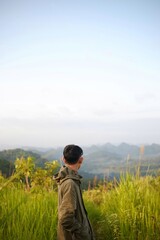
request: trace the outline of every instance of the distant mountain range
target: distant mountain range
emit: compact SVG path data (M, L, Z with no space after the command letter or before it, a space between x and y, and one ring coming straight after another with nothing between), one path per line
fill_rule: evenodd
M94 145L87 147L82 147L84 152L84 154L85 156L92 153L99 152L104 152L116 154L122 157L126 157L129 154L135 157L139 156L140 152L140 150L143 146L144 150L144 155L150 156L155 155L160 155L160 146L159 144L143 145L140 146L136 145L132 145L125 143L121 143L121 144L117 146L110 143L107 143L103 145ZM64 147L54 148L50 148L45 151L44 147L41 151L41 148L39 148L25 147L24 150L29 150L33 152L35 152L48 159L59 158L62 156L63 148Z
M93 145L89 147L83 147L84 155L84 163L82 166L81 170L89 173L98 174L107 174L112 175L117 172L119 172L129 166L131 169L135 168L135 165L141 162L141 169L142 167L145 173L146 168L147 171L160 169L160 144L143 145L139 146L135 145L131 145L126 143L121 143L120 145L116 146L110 143L107 143L103 145ZM57 159L61 163L63 148L59 147L60 148L50 149L45 152L39 152L42 158L50 160ZM31 150L34 151L34 149Z
M84 155L84 162L82 166L81 171L91 174L99 174L103 175L104 174L110 177L114 176L118 174L122 171L124 171L129 168L132 171L134 171L136 165L140 164L143 175L146 174L153 174L157 172L160 167L160 144L143 145L143 146L132 145L125 143L121 143L120 145L116 146L110 143L107 143L103 145L93 145L89 147L83 147ZM61 166L63 164L61 160L62 156L63 149L62 147L50 149L25 147L24 149L19 149L5 150L0 152L0 161L4 163L5 160L11 163L15 161L17 157L23 156L25 157L29 155L35 157L35 162L37 166L42 166L43 168L45 161L58 160Z

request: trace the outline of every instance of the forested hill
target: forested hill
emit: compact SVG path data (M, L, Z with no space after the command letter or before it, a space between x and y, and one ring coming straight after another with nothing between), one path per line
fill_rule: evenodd
M41 154L34 153L31 151L26 151L22 149L13 149L11 150L6 150L0 151L0 170L4 175L8 176L12 174L14 167L14 163L17 158L21 158L22 157L26 158L29 157L29 156L34 158L35 165L38 167L44 167L45 162L47 162L48 161L44 158L39 155Z

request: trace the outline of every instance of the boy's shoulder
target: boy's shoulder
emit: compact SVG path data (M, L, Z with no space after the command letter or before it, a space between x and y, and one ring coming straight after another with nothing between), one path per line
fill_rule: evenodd
M77 180L76 180L72 178L65 178L62 182L61 184L65 185L68 184L69 185L70 184L71 185L75 185Z

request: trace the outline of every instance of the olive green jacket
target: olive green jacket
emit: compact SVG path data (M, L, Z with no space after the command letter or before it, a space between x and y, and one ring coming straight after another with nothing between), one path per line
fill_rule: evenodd
M92 229L89 220L87 216L87 212L85 208L84 204L80 187L82 177L77 174L76 172L65 166L63 166L55 177L56 180L58 185L58 222L57 239L60 240L94 240Z

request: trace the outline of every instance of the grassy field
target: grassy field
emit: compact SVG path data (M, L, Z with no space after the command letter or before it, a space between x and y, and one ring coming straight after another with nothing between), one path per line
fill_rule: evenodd
M95 189L85 191L83 195L85 203L97 240L110 240L114 239L123 240L160 240L160 177L155 178L148 176L142 178L138 176L133 176L128 173L125 177L121 177L120 183L115 182L111 185L108 184L99 186ZM57 212L57 192L54 191L28 192L23 189L21 185L14 184L11 180L8 185L2 181L1 183L0 198L0 239L5 240L56 240Z

